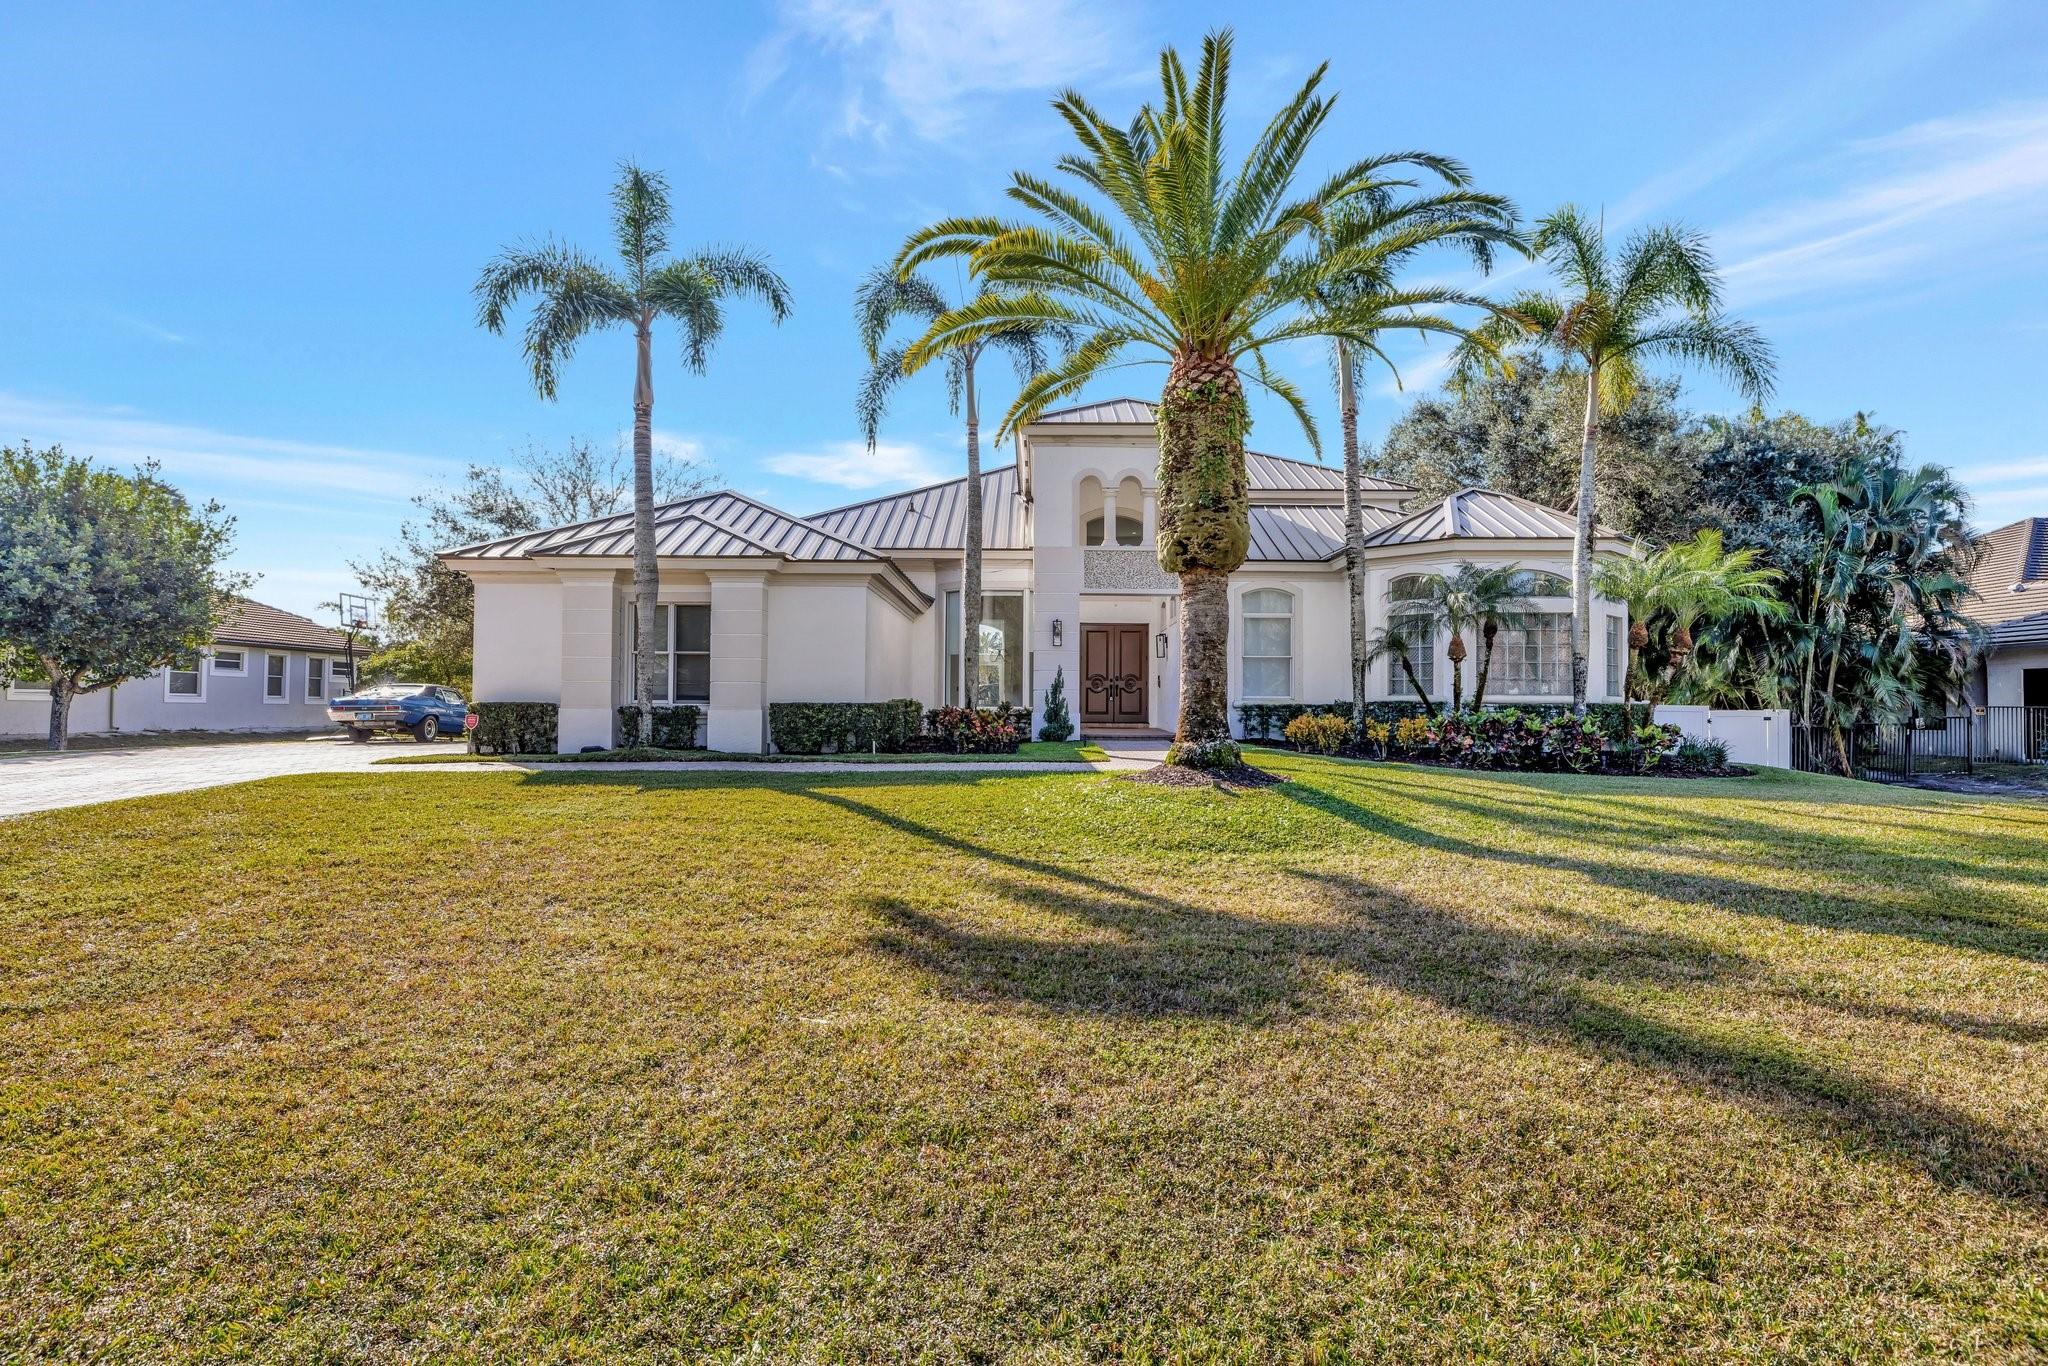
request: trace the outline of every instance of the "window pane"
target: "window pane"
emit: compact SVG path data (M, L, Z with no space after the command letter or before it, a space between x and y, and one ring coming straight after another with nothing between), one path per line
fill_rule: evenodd
M1288 696L1290 687L1290 671L1288 659L1246 658L1243 663L1243 690L1245 696L1279 698Z
M1435 640L1428 617L1409 615L1394 617L1389 626L1406 640L1415 676L1425 695L1434 695L1436 691L1435 672ZM1398 696L1409 696L1412 690L1399 659L1389 659L1392 691Z
M1266 589L1247 593L1243 601L1243 611L1247 614L1261 613L1266 614L1289 614L1292 606L1290 595L1281 590Z
M238 673L242 671L244 655L241 651L220 650L214 655L214 666L217 671Z
M979 668L975 692L976 706L994 706L1000 704L1023 705L1023 672L1025 645L1023 623L1023 595L1014 593L984 594L979 635Z
M1622 697L1623 672L1624 668L1623 658L1621 621L1619 617L1607 616L1606 621L1606 656L1607 692L1610 697Z
M661 605L656 608L655 617L654 647L657 652L666 652L669 648L670 632L669 628L670 606ZM637 610L634 610L634 618L637 623Z
M1084 545L1091 547L1101 546L1104 542L1104 520L1102 514L1098 513L1086 520L1084 527Z
M306 695L310 700L322 697L324 690L324 661L317 659L307 659L307 682Z
M1525 627L1500 632L1496 645L1496 667L1502 670L1503 690L1506 695L1533 696L1556 696L1568 692L1569 660L1569 615L1560 614L1538 614L1527 618Z
M1116 522L1116 541L1119 546L1137 546L1142 544L1143 530L1142 519L1123 515L1119 515Z
M1247 656L1285 656L1291 654L1291 620L1286 617L1246 617L1244 624L1244 642L1243 653Z
M709 654L700 654L677 655L678 679L677 701L708 701L709 675Z
M709 624L710 609L708 605L679 605L675 608L677 627L677 649L683 651L709 652L710 647Z
M269 655L266 659L266 696L283 697L286 689L287 656Z
M168 690L172 696L198 696L200 691L198 673L194 670L186 670L172 669L169 674Z
M1396 602L1419 598L1422 594L1422 580L1420 576L1408 575L1393 579L1389 590L1390 598Z

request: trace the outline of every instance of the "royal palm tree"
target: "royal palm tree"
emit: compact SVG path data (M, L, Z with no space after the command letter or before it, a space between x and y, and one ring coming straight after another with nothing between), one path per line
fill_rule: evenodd
M1568 205L1541 220L1531 246L1556 275L1560 293L1523 292L1474 332L1487 349L1468 348L1457 378L1464 383L1476 379L1478 368L1522 336L1534 335L1542 345L1584 368L1586 381L1573 564L1572 691L1575 714L1585 712L1590 647L1596 448L1602 414L1620 411L1646 379L1648 364L1664 359L1698 365L1723 374L1756 403L1772 388L1773 360L1769 346L1754 327L1721 312L1718 273L1702 236L1674 225L1652 227L1631 235L1611 257L1603 227Z
M1685 668L1693 652L1693 630L1696 625L1747 613L1766 620L1780 620L1788 613L1775 588L1784 576L1777 570L1756 565L1760 552L1753 548L1725 552L1721 531L1707 528L1691 539L1640 557L1604 556L1595 568L1594 585L1602 597L1626 604L1631 622L1625 646L1623 701L1632 726L1636 662L1649 640L1648 622L1660 615L1669 620L1669 657L1674 671Z
M962 696L946 700L975 707L982 595L983 503L979 438L980 418L976 364L991 347L1007 355L1021 383L1045 369L1050 345L1071 350L1070 330L1055 324L1019 322L1016 326L962 342L943 353L951 410L964 416L966 450L965 519L962 600ZM939 287L920 274L901 274L885 266L869 273L856 288L856 321L869 364L856 397L856 414L871 452L875 448L888 401L896 385L904 378L905 346L885 345L891 326L906 318L927 327L957 306Z
M950 218L913 235L895 264L900 274L941 257L966 257L978 278L998 287L942 316L906 351L905 370L914 371L960 344L1028 322L1071 326L1082 340L1073 353L1026 384L1001 421L1000 436L1143 351L1168 369L1158 408L1158 560L1180 583L1181 699L1172 763L1230 762L1227 713L1228 575L1243 563L1249 547L1245 382L1257 384L1284 402L1320 452L1315 424L1298 388L1268 365L1267 350L1301 338L1342 338L1366 347L1385 317L1370 304L1322 304L1323 293L1363 263L1366 249L1331 226L1332 210L1393 178L1417 154L1397 154L1351 162L1301 193L1296 183L1307 152L1332 110L1319 67L1232 166L1225 155L1225 106L1232 39L1226 31L1207 37L1192 81L1173 49L1161 53L1159 103L1145 105L1128 126L1114 125L1072 90L1054 102L1081 148L1057 164L1073 185L1017 172L1007 193L1036 219Z
M626 161L612 192L612 220L621 269L609 270L576 248L551 241L505 249L483 269L475 286L479 323L494 334L502 333L508 311L526 294L537 298L523 341L534 387L543 399L556 398L558 371L588 332L615 327L632 328L636 342L636 375L633 393L633 575L636 625L635 694L641 713L640 735L652 734L657 576L653 522L652 426L653 393L651 349L655 321L666 318L681 329L685 367L701 374L723 326L724 301L738 296L764 303L777 323L787 317L791 304L788 287L759 254L743 249L709 249L678 257L668 254L672 212L666 178Z
M1464 168L1446 158L1417 154L1413 169L1436 177L1445 187L1433 193L1398 195L1392 186L1379 186L1355 196L1331 215L1331 228L1324 236L1326 248L1340 241L1351 241L1356 264L1349 274L1325 287L1319 300L1325 307L1344 306L1367 343L1339 335L1332 340L1331 355L1338 396L1343 460L1345 549L1350 615L1354 725L1361 733L1367 717L1363 707L1370 665L1366 610L1362 470L1358 433L1358 394L1367 362L1377 359L1400 384L1399 372L1379 345L1382 334L1397 331L1471 338L1467 330L1435 311L1449 305L1491 306L1482 297L1445 287L1400 288L1400 269L1426 246L1451 245L1469 252L1479 269L1490 270L1495 247L1525 248L1515 228L1514 208L1505 198L1472 190ZM1367 310L1376 309L1382 320L1376 328L1367 326Z

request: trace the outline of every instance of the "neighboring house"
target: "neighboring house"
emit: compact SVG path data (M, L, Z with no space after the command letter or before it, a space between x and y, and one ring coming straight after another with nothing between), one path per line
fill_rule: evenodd
M2025 518L1977 538L1978 557L1970 577L1972 595L1964 610L1985 629L1985 640L1976 660L1970 687L1978 705L2048 707L2048 516Z
M348 689L346 639L342 633L280 609L240 598L232 602L209 648L156 673L73 699L69 725L73 735L163 731L295 731L327 728L326 700ZM13 679L0 692L0 735L47 735L51 700L47 687L36 679Z
M660 701L702 705L710 747L759 753L767 746L766 708L771 702L917 699L930 707L957 695L965 478L798 517L732 491L707 494L658 507ZM1084 734L1173 727L1178 701L1177 581L1156 566L1153 405L1125 398L1050 412L1018 434L1015 464L984 472L984 601L977 701L1032 706L1035 726L1055 671L1064 669L1073 711ZM475 586L475 698L479 701L558 701L562 750L614 743L617 707L632 700L631 515L623 514L442 552ZM1230 701L1325 702L1349 698L1349 616L1343 560L1343 495L1340 469L1283 457L1251 454L1251 558L1231 579ZM1472 488L1404 514L1413 488L1371 478L1366 485L1369 623L1385 623L1398 580L1470 561L1523 564L1540 615L1499 637L1488 695L1498 701L1568 701L1571 517L1513 496ZM1590 693L1619 698L1626 609L1601 600L1593 634ZM1417 668L1426 691L1449 696L1446 636L1430 643ZM1408 694L1398 666L1383 660L1374 666L1372 698ZM1601 549L1627 550L1626 540L1603 529Z

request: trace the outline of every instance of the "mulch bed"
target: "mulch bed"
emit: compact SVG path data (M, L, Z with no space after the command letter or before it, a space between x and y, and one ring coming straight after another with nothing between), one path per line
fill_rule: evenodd
M1206 788L1234 791L1267 787L1290 781L1284 777L1247 765L1205 770L1173 765L1161 764L1141 772L1122 775L1123 781L1182 788Z

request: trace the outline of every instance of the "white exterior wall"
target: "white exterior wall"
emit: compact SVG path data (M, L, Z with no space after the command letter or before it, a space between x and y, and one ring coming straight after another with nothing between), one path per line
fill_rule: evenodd
M2002 649L1986 658L1986 706L2024 706L2024 676L2027 669L2048 669L2048 648Z
M552 573L476 575L473 684L476 702L538 701L560 702L562 674L562 605L560 580Z
M866 680L864 697L874 700L914 698L924 702L913 680L917 677L911 644L914 637L927 633L917 628L935 614L928 612L915 623L877 592L864 592L866 603L867 647L865 654Z
M829 702L876 700L868 688L872 649L869 634L871 593L863 581L807 581L796 577L780 577L768 582L765 693L768 701ZM719 655L717 609L714 604L713 676L716 681Z
M203 695L200 699L168 698L165 670L72 700L69 715L70 733L94 735L159 731L303 731L324 729L331 725L324 713L332 680L318 699L307 701L305 691L310 658L341 665L344 656L225 644L214 649L242 650L245 662L241 675L215 672L210 654L202 670ZM0 690L0 736L41 738L49 732L49 694L12 685ZM283 654L287 659L285 700L265 700L266 655Z
M710 699L706 727L708 748L735 752L764 753L768 745L766 708L769 619L768 575L760 571L715 571L710 574Z

